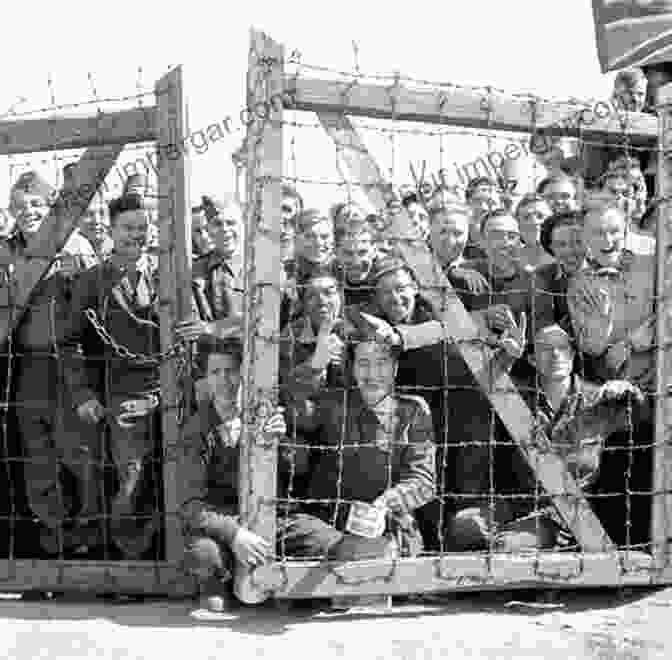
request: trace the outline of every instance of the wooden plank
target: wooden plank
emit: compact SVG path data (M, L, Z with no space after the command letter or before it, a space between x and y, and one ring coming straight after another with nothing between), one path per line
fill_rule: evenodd
M669 349L671 330L668 319L670 311L668 303L657 305L656 334L656 381L655 436L656 440L653 453L653 486L652 521L651 535L657 568L661 570L670 565L670 542L672 538L672 445L671 441L672 427L672 401L669 390L672 379L672 354ZM672 84L662 88L659 93L660 150L658 159L657 194L663 201L672 194L672 100ZM672 261L669 250L671 238L669 234L672 217L672 205L669 200L662 202L660 206L656 240L657 248L657 270L656 295L661 296L672 289Z
M580 587L652 585L654 579L651 556L644 552L580 553L541 552L512 555L495 553L489 556L481 553L459 554L445 554L439 557L353 562L285 561L260 567L254 573L255 581L266 588L276 598L314 598L338 596L491 590L495 589L542 588L564 588L573 589Z
M8 297L10 304L0 306L0 343L5 341L22 317L28 304L33 289L49 268L54 257L64 246L82 215L88 207L100 184L105 178L121 152L123 146L113 145L100 147L91 147L82 156L73 171L72 177L67 186L61 190L47 217L43 222L33 245L20 256L10 257L13 265L12 288Z
M62 115L47 118L0 121L0 155L11 155L59 149L74 149L105 145L135 143L155 140L157 136L156 131L156 107L150 106L116 111L85 115Z
M245 354L243 369L243 438L240 462L240 507L242 522L259 535L273 542L276 534L275 504L277 476L277 447L275 443L262 444L258 430L277 403L278 363L278 345L276 339L278 331L281 296L281 255L279 238L281 229L281 179L283 170L282 107L275 107L268 121L255 121L249 128L247 136L247 201L245 248L245 292L244 319ZM263 103L272 108L269 98L282 91L284 48L263 33L252 29L247 92L248 105ZM263 601L269 594L258 588L246 570L239 566L236 576L236 593L243 602L251 603Z
M392 188L377 163L371 158L367 157L368 153L358 133L354 132L352 123L343 113L318 112L318 118L323 127L331 137L336 146L337 154L342 156L347 163L358 161L359 167L356 173L358 178L356 182L376 209L384 210ZM357 159L357 153L363 149L362 157Z
M534 108L528 99L496 93L488 95L486 91L451 86L428 88L404 83L396 87L340 80L336 81L287 76L285 83L287 106L299 110L321 113L337 113L383 119L396 119L498 131L530 132L534 113L534 125L546 135L577 137L592 141L619 142L626 132L631 145L655 147L658 132L656 117L643 113L629 113L625 130L617 112L605 102L598 102L591 106L586 104L554 103L539 101Z
M174 324L190 319L192 314L191 285L191 205L189 197L189 184L190 166L188 150L173 149L178 158L162 158L158 160L159 230L160 311L161 345L162 351L168 350L174 343ZM180 386L177 360L171 359L163 362L161 366L162 411L163 479L165 522L165 551L167 560L177 560L183 555L184 543L179 517L178 448L181 441L180 416ZM183 85L182 67L176 67L164 75L155 85L158 102L157 130L159 145L180 145L188 134L186 96Z
M443 272L426 245L418 246L402 241L398 246L407 262L414 270L425 296L440 314L448 335L463 343L459 344L461 354L513 439L519 446L546 492L553 497L553 503L585 551L598 552L612 547L611 541L561 458L553 453L540 451L536 446L532 436L534 425L533 415L521 397L507 373L491 369L490 355L471 341L479 337L479 328L458 297ZM322 122L329 135L343 144L342 131L350 132L347 148L340 152L352 173L364 172L364 181L375 171L381 172L351 122L343 116L339 128L334 128L334 119L328 118ZM397 217L399 236L412 235L408 214L404 212ZM369 186L370 202L378 205L380 198L380 189Z
M185 596L192 596L198 591L195 580L186 576L178 562L161 562L157 563L146 561L129 562L107 561L29 560L0 560L0 590L4 593L18 592L28 590L79 592L90 594L108 592L126 594Z

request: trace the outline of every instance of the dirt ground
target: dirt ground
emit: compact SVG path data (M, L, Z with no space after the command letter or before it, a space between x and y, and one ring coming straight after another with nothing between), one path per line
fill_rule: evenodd
M93 658L122 660L179 658L185 660L266 658L270 660L325 660L343 658L423 660L502 659L544 659L655 660L672 658L672 588L658 591L619 592L615 590L562 592L536 598L530 593L471 594L448 597L441 604L396 606L384 614L368 611L344 614L329 614L315 610L280 610L274 607L242 608L221 615L202 612L189 601L158 601L128 604L112 604L73 598L32 604L6 598L0 601L0 657L20 660Z

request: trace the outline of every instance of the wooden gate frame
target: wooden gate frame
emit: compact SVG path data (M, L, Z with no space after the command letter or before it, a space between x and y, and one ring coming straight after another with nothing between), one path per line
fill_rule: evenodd
M4 291L0 316L0 338L6 338L20 318L34 286L46 272L53 257L62 248L126 143L157 141L160 248L160 289L159 296L162 351L173 345L173 324L191 317L191 219L189 193L189 157L184 145L189 136L182 68L176 66L155 83L156 105L83 116L68 116L0 122L0 155L69 149L86 149L75 170L72 183L62 190L48 217L41 226L35 250L14 262L15 274L12 292ZM184 546L178 516L177 449L180 443L179 406L180 399L175 361L165 361L161 368L161 384L164 404L162 415L164 466L163 470L165 517L165 561L0 560L0 592L29 590L103 592L183 595L195 593L196 583L184 575L180 567Z
M401 85L398 78L391 87L360 82L359 75L346 82L284 75L284 48L262 32L252 29L248 77L248 112L253 118L246 137L248 212L245 335L247 350L243 388L247 406L240 490L244 520L252 529L271 539L276 531L275 511L277 446L261 446L258 441L256 410L269 408L277 397L278 329L280 260L280 187L283 180L282 128L283 108L315 112L353 176L375 208L383 210L388 183L346 115L518 132L537 132L545 136L565 136L655 148L663 126L672 135L672 105L666 106L660 122L651 115L610 113L587 123L586 106L487 94L460 87L432 88ZM563 588L665 584L672 581L669 547L672 532L671 469L666 467L669 440L661 422L656 425L652 535L653 552L616 551L576 484L556 456L539 453L530 441L531 414L506 374L493 373L487 354L461 343L462 354L505 425L523 451L547 491L555 495L556 507L582 544L582 552L533 552L519 555L454 553L428 558L349 562L279 561L238 575L237 593L246 602L258 602L267 598L306 598L342 595L395 594L441 591L539 587ZM404 255L420 280L423 291L440 311L450 334L457 339L473 339L479 331L427 250L403 245ZM657 422L662 417L664 374L660 341ZM660 190L670 190L672 172L660 165L665 180ZM660 222L657 245L669 244ZM402 215L399 229L410 228L408 216ZM659 250L658 261L664 265L665 250ZM659 333L664 321L658 316ZM254 109L265 108L263 115Z

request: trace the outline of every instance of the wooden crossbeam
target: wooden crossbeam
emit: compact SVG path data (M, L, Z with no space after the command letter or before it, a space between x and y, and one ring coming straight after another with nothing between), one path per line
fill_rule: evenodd
M541 587L566 588L626 585L652 585L657 576L651 571L652 557L646 552L597 552L593 553L545 552L514 555L493 553L492 555L452 553L434 557L348 562L291 561L266 565L254 571L255 581L268 589L277 598L314 598L340 596L488 590Z
M61 116L50 118L29 119L6 121L0 121L0 155L11 155L52 150L84 148L95 146L144 142L156 139L156 107L152 106L86 115Z
M22 255L10 256L13 267L11 291L4 290L3 303L0 307L0 343L5 341L22 317L35 286L48 270L55 255L61 250L76 227L79 220L88 207L100 184L116 161L123 147L119 145L90 147L82 156L74 170L71 181L60 192L47 217L43 222L34 243Z
M607 102L597 102L592 107L579 104L540 102L533 104L524 98L457 87L437 88L415 88L405 84L394 87L364 83L356 83L287 76L285 86L293 109L320 113L343 113L353 116L405 120L497 131L531 132L533 125L545 135L572 137L609 142L621 142L626 134L631 145L655 147L657 136L657 122L654 116L642 113L629 113L622 125L622 118Z
M507 373L492 368L492 362L487 354L472 341L479 337L479 328L454 291L442 270L427 247L410 245L402 241L399 247L408 264L412 267L427 299L440 314L448 335L458 340L461 354L513 439L517 443L542 486L552 496L554 505L585 551L598 552L614 546L562 459L554 453L539 451L532 436L534 421L533 415ZM371 174L380 170L352 123L343 115L338 121L333 115L318 114L325 129L334 140L350 171L358 176L361 171L365 181L370 180ZM411 224L407 214L403 213L397 218L402 235L411 235ZM367 186L371 203L379 207L382 194L381 187ZM344 132L350 133L346 141L343 136Z

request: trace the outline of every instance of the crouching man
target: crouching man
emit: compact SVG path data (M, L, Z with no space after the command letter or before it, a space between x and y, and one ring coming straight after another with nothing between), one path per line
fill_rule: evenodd
M313 448L310 463L312 468L302 509L285 519L280 526L280 540L288 555L349 561L418 554L422 549L422 541L414 522L412 513L435 496L435 447L431 412L425 400L420 397L396 394L394 390L397 367L396 349L388 344L363 335L352 338L347 350L346 379L354 381L348 391L332 390L307 400L303 410L296 410L298 430L320 437L320 446ZM335 606L344 607L361 603L361 599L336 599Z
M186 423L182 448L180 483L185 490L181 496L181 514L186 544L184 562L185 570L199 579L201 595L206 599L218 597L218 607L223 607L223 601L230 599L231 592L229 588L236 562L250 568L262 565L273 557L273 547L270 541L262 538L240 524L238 516L238 486L239 442L241 431L240 386L243 354L240 340L205 338L199 342L198 360L205 377L197 382L199 393L199 409ZM262 432L271 436L284 435L286 431L283 415L279 410L267 420Z

